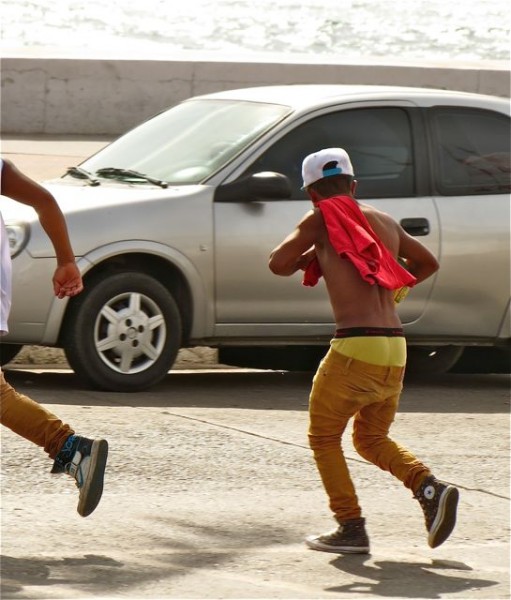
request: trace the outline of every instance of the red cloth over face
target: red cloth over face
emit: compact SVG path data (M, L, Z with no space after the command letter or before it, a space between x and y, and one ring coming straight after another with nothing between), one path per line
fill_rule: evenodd
M349 196L335 196L315 203L316 207L321 211L327 230L330 242L340 258L350 260L365 281L394 291L405 286L412 287L416 282L416 278L399 264L374 231L356 201ZM302 283L306 286L315 286L322 274L319 262L316 257L308 266L305 271Z

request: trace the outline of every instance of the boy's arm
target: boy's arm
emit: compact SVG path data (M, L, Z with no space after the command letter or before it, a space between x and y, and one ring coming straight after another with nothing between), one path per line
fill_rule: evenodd
M302 220L297 226L295 230L288 235L270 254L269 265L270 270L275 274L283 276L288 276L293 274L300 269L305 270L310 262L314 259L315 255L314 244L317 238L318 216L311 210Z
M37 212L40 223L50 239L55 250L58 265L53 278L54 290L56 295L60 298L67 296L74 296L83 289L83 285L80 273L75 261L75 257L70 241L64 216L54 197L43 187L22 173L9 160L4 160L1 178L2 187L1 194L32 207Z
M417 280L416 285L429 277L439 269L439 263L433 254L421 243L415 238L409 235L402 227L398 225L399 237L399 257L405 259L407 264L407 268L411 274L415 276Z

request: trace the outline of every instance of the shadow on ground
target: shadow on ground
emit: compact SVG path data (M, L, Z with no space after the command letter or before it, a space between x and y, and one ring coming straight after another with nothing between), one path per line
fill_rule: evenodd
M360 577L360 582L352 583L328 588L326 591L341 593L365 593L370 597L435 599L449 597L453 594L497 585L498 581L471 578L442 573L441 571L451 571L469 572L473 569L462 562L434 560L430 562L409 562L384 560L375 562L370 565L366 564L367 556L345 555L335 559L330 563L342 572Z
M281 410L306 411L312 377L312 373L271 371L248 372L232 371L173 371L159 384L143 392L131 393L107 392L83 389L77 376L69 371L43 371L12 369L5 371L6 379L19 391L43 403L88 406L199 407L210 408L245 408L255 410ZM446 374L441 376L432 377L427 381L406 381L400 404L400 412L473 413L508 414L510 407L510 380L509 375Z
M150 584L152 591L146 596L153 598L156 584L159 597L177 597L172 591L172 580L196 572L222 569L224 565L233 564L233 586L236 585L236 565L240 563L239 555L249 551L261 549L278 544L290 544L297 534L293 529L276 528L265 523L261 523L250 528L234 528L230 526L192 524L188 521L170 518L155 518L155 522L163 532L172 532L172 536L159 537L152 534L146 535L143 546L132 541L123 553L122 562L108 556L91 554L64 558L33 556L14 557L4 555L0 557L1 575L0 597L5 600L64 598L88 594L92 598L124 594L132 596L137 590L143 590L146 583ZM123 530L121 538L111 540L113 546L126 543L133 532ZM200 589L196 592L200 598Z

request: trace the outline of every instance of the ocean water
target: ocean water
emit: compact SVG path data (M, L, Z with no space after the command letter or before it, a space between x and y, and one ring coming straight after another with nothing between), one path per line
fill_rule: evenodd
M167 0L89 0L85 2L45 0L2 0L0 9L2 22L1 43L3 50L19 48L39 48L63 52L86 51L169 56L178 51L202 51L240 56L265 53L292 55L322 55L340 60L376 57L410 60L445 60L468 61L510 59L510 41L511 3L507 0L493 0L489 2L470 0L187 0L178 3Z

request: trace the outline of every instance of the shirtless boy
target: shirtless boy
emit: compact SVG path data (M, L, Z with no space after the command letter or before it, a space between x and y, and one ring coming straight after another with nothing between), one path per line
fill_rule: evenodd
M302 166L304 185L314 205L297 226L271 253L269 267L276 275L289 276L300 270L305 271L304 285L314 285L320 276L324 277L336 325L336 334L314 377L310 398L309 442L338 527L330 533L307 537L306 544L313 549L339 553L369 553L369 542L362 513L341 446L341 439L349 420L353 417L353 441L355 449L362 457L395 476L411 491L423 509L430 547L437 547L447 539L455 525L459 492L454 486L438 481L427 466L388 436L398 405L406 361L406 344L395 302L396 291L416 285L437 271L439 265L429 250L403 230L389 215L355 200L356 181L349 156L342 148L328 148L306 156ZM397 262L398 256L406 265L406 270Z

